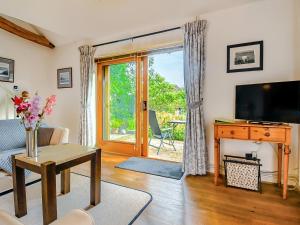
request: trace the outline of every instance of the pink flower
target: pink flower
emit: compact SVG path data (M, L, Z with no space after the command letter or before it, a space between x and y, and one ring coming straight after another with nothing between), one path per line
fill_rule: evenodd
M31 105L31 104L27 102L24 102L20 103L20 104L17 108L17 113L20 113L28 110L28 109Z
M26 115L25 113L24 120L24 124L26 128L34 128L36 125L39 119L38 115L35 115L28 113Z
M46 99L46 103L41 112L41 97L36 94L36 95L29 100L29 97L24 98L15 96L12 100L16 108L17 115L22 119L23 126L27 129L38 129L41 123L44 118L44 114L49 115L51 114L53 110L53 106L55 105L56 101L56 96L52 95Z
M55 105L56 101L56 97L57 96L53 95L49 97L48 96L46 106L44 108L44 110L43 110L46 115L50 115L51 114L53 110L53 106Z
M52 112L53 111L52 107L46 107L44 111L46 115L50 115Z
M56 95L51 95L51 96L47 98L49 104L54 105L56 102Z
M33 115L38 116L40 111L40 107L41 97L37 95L35 95L32 99L30 103L32 105L29 108L29 112Z

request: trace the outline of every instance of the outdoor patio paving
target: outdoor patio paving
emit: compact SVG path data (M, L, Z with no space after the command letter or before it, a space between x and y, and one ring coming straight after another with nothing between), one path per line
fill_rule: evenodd
M182 141L174 141L174 145L176 149L176 151L174 151L174 149L172 145L164 144L160 150L159 154L157 154L157 148L153 147L154 146L159 146L160 144L160 140L158 139L153 139L152 138L151 143L152 146L149 146L148 157L171 161L180 162L182 162L183 154L183 150L184 142ZM135 139L134 135L130 134L123 134L125 135L119 134L114 134L110 136L111 140L125 141L129 142L133 142L136 140ZM165 141L168 143L168 140Z
M165 160L178 162L182 162L183 154L184 141L175 141L174 144L176 151L174 151L174 149L172 145L164 144L164 145L160 150L159 154L157 156L157 148L155 148L151 146L149 146L148 157L153 158L155 158ZM159 146L160 142L160 140L158 139L152 139L151 141L151 145L158 146Z

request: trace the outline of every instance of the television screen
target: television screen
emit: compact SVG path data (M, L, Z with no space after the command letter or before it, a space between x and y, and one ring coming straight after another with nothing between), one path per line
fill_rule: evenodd
M268 83L245 85L236 85L236 99L235 118L257 122L272 122L295 123L300 123L300 81L292 81L288 82L284 82Z

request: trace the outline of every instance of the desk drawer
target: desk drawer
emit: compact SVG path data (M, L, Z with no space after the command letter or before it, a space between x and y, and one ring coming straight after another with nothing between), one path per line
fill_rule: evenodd
M218 126L218 137L221 138L241 139L248 139L248 127L230 126Z
M254 140L263 141L280 142L284 142L285 140L285 129L283 128L263 128L251 127L250 130L250 139Z

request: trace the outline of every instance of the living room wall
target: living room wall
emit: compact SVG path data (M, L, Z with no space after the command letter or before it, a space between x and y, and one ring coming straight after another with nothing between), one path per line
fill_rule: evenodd
M12 59L15 61L15 68L14 83L9 83L1 82L1 85L5 86L10 90L12 90L14 85L18 85L20 90L27 90L33 93L37 91L43 96L49 93L49 90L47 85L47 80L51 56L52 53L50 49L38 45L0 29L0 57Z
M90 44L103 42L99 40L86 40L55 48L52 56L49 74L49 87L52 91L51 93L56 94L58 99L54 115L50 118L48 120L51 124L64 126L70 128L70 141L75 143L78 142L80 110L80 68L79 59L80 57L78 47L84 44ZM182 41L182 31L178 31L174 33L167 33L157 38L148 37L148 39L138 40L133 43L123 42L116 45L108 45L96 49L95 57L103 57L132 52L143 49L149 49L175 45ZM57 89L56 70L60 68L64 68L67 67L72 67L73 75L73 88L61 89Z
M265 0L238 7L219 11L199 16L208 20L209 28L207 39L207 63L205 90L205 115L210 167L213 172L213 123L215 118L234 118L235 85L240 84L282 81L300 79L296 75L295 26L295 20L296 16L295 7L297 0ZM54 52L50 72L49 88L58 96L57 110L50 121L56 124L71 128L71 142L77 142L78 136L80 100L79 75L79 57L78 46L83 43L73 43L73 44L57 48ZM226 74L226 45L263 40L265 45L265 62L263 71ZM222 144L222 154L229 154L240 155L250 151L257 151L258 157L262 159L263 171L272 172L277 170L276 146L265 143L259 144L236 141L227 141ZM57 90L56 85L56 69L69 66L73 67L74 88ZM126 52L146 48L142 43L137 44L134 42L97 48L96 56L114 54L119 50L119 54ZM294 177L298 177L299 160L298 151L298 126L293 126L293 137L292 154L290 158L290 174ZM169 43L174 43L182 40L182 32L177 32L169 37ZM264 173L262 179L272 181L275 173ZM156 47L160 36L154 36L152 46ZM291 178L290 183L294 184L295 179ZM147 47L151 47L151 41L147 43ZM194 19L194 16L181 23ZM165 41L165 36L161 39Z
M80 66L79 62L80 58L78 47L81 43L75 43L73 44L64 46L56 48L52 57L50 73L48 85L52 92L50 92L57 96L57 101L53 115L48 119L49 123L55 126L61 126L69 128L70 132L69 140L73 143L78 143L79 131L80 109ZM69 88L57 89L57 69L64 68L67 67L72 67L73 88Z
M297 79L295 71L295 62L294 60L295 48L294 40L295 36L295 26L294 28L295 14L294 7L295 1L267 0L244 6L238 8L221 11L202 16L209 20L209 30L207 38L207 69L205 89L205 116L207 127L207 134L210 164L213 165L213 128L212 124L215 118L234 118L235 102L235 85L268 82L284 81ZM226 46L230 44L235 44L253 41L264 40L264 71L247 72L226 74ZM258 158L262 159L262 171L271 172L277 170L277 151L276 146L266 143L258 144L249 142L235 141L226 141L222 143L222 154L243 154L246 152L257 151ZM290 174L298 179L298 167L299 163L298 150L298 125L293 126L293 136L292 153L290 159ZM274 177L274 173L263 173L263 179L272 181ZM295 178L291 183L295 184Z
M12 94L16 93L13 89L14 84L18 86L20 91L24 90L28 90L33 94L37 91L42 97L49 93L47 83L49 67L49 62L51 58L51 51L45 47L41 47L38 45L9 33L1 29L0 32L0 57L12 59L15 61L14 74L14 83L1 82L0 93L0 119L13 118L14 116L14 110L10 100L6 93L8 92Z
M295 34L296 32L295 39L295 59L296 79L299 80L300 80L300 1L296 1L295 4L295 13L296 17L295 24ZM298 148L299 154L298 152L299 160L299 164L298 165L299 171L298 176L299 174L299 181L300 179L300 167L299 169L300 163L300 144L298 144ZM300 127L298 127L298 140L300 140Z

